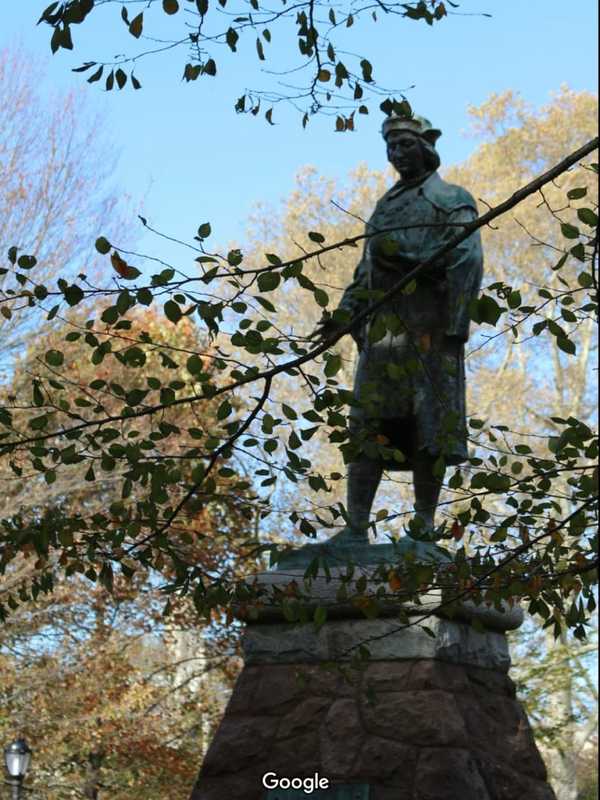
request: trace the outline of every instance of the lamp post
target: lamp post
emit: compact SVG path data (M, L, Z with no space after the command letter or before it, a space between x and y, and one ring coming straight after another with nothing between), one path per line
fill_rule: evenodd
M23 738L19 738L9 745L4 748L4 758L6 770L8 774L8 783L11 788L11 800L21 800L22 794L22 786L23 780L30 766L32 752Z

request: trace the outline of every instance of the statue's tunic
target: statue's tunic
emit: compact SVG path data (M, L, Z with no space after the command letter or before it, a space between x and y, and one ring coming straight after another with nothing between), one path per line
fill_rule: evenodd
M403 453L406 459L393 458L385 462L388 469L412 469L416 451L425 451L434 457L442 455L446 464L459 464L467 458L464 357L464 346L469 334L469 302L479 294L483 261L479 232L475 231L417 280L416 288L409 294L400 294L390 300L353 334L360 351L355 377L354 396L360 402L352 407L350 416L351 430L361 432L365 441L381 435ZM380 199L367 226L367 232L376 234L369 239L353 280L344 293L340 306L354 315L370 304L365 290L388 290L405 274L429 257L461 229L460 223L472 221L477 215L475 201L465 189L444 182L435 171L415 185L404 185L400 181ZM380 339L381 316L395 315L400 321ZM405 226L401 231L380 232L395 226Z

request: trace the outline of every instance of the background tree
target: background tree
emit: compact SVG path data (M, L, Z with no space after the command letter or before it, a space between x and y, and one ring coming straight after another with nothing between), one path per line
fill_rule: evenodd
M44 64L16 49L0 50L0 104L3 109L3 121L0 133L0 245L5 252L11 244L36 253L41 258L40 277L49 280L55 277L72 278L82 270L92 276L99 268L98 254L90 247L89 228L101 228L115 235L122 233L125 209L122 192L112 185L111 176L116 158L99 115L93 115L82 94L51 92L43 81ZM41 320L25 313L12 314L8 303L1 303L0 310L0 382L6 381L10 371L11 358L24 346L33 326L40 326ZM0 274L0 292L7 287L5 274Z
M594 676L597 671L597 620L584 643L567 636L567 631L557 640L528 620L522 629L511 634L511 640L513 667L511 673L516 683L518 693L526 709L558 800L578 800L595 785L597 790L597 750L598 694Z
M35 767L28 781L32 797L47 800L78 798L129 800L141 797L184 797L193 782L197 764L222 713L226 693L234 676L231 647L224 641L204 641L195 611L190 603L179 605L167 621L163 615L164 598L151 574L127 582L117 579L111 593L81 576L62 583L53 596L13 615L0 634L1 737L8 742L18 728L35 746ZM194 652L183 657L176 646L186 631L194 633Z
M11 608L20 594L31 592L36 596L30 607L18 609L0 635L0 671L3 689L0 700L8 738L15 726L37 744L34 792L52 800L76 796L95 799L182 796L193 779L197 763L222 712L228 689L236 672L237 632L217 618L201 620L190 598L172 598L166 618L164 586L175 578L172 568L130 571L128 582L121 571L114 574L108 561L100 572L82 566L81 551L87 543L69 532L58 533L73 556L60 564L54 553L27 548L0 578L0 598ZM89 470L102 470L92 456L75 463L71 474L46 481L37 473L20 473L16 461L4 479L6 504L20 514L95 514L108 507L117 513L122 496L123 474L90 480ZM210 502L170 533L174 548L202 566L206 575L243 574L248 567L240 557L240 545L246 545L249 522L244 495L228 495L228 480L222 479ZM15 362L13 382L8 391L20 395L33 375L40 380L54 380L53 354L68 334L68 347L63 349L69 376L60 401L84 412L86 407L75 400L92 380L106 381L103 403L113 414L121 402L119 384L127 379L125 364L109 370L91 362L76 333L91 330L85 319L71 313L69 320L31 343L28 352ZM148 357L132 391L140 391L159 380L168 388L177 382L178 372L169 361L168 353L198 353L201 347L192 325L165 323L152 312L138 313L129 327L121 330L121 346L126 353L132 341L145 340ZM50 597L34 590L57 577L62 567L71 576L56 582L56 590ZM209 420L193 416L188 423L209 431ZM155 443L155 457L160 458L160 437ZM167 425L174 415L164 415L160 424ZM216 411L204 407L203 415Z

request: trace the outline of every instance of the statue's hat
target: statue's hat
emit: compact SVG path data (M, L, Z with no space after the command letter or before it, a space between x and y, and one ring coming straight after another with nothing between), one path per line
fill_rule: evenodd
M396 114L391 114L384 122L382 128L382 135L385 140L392 130L404 130L420 136L433 146L441 134L441 130L434 128L429 120L421 116L414 115L409 117Z

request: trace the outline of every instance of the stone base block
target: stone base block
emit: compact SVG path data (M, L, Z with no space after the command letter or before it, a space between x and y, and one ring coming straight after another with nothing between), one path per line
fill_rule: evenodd
M261 777L268 772L287 777L310 777L317 773L334 784L368 784L370 800L555 800L525 714L516 699L513 683L504 672L469 664L448 663L434 658L382 658L357 671L339 665L327 670L321 663L247 663L238 680L222 722L208 752L190 800L264 800L266 793Z
M251 625L247 627L244 636L244 655L246 664L264 663L343 662L355 657L358 645L364 643L368 646L372 660L403 660L433 658L449 662L509 671L510 659L506 635L492 631L477 631L468 624L432 617L420 623L414 617L409 628L393 618L344 620L331 620L317 630L313 623L293 625L288 623Z
M255 609L257 616L253 621L265 623L286 622L282 610L281 597L289 594L289 589L293 587L299 604L308 611L308 619L312 618L316 606L326 606L329 619L351 618L364 619L360 604L352 601L353 589L351 584L346 584L347 596L345 600L338 599L338 592L347 569L332 563L328 575L321 573L310 580L304 580L304 569L280 568L260 573L247 580L253 587L262 590L261 605ZM518 628L522 624L524 616L521 607L505 604L499 609L482 604L478 605L465 599L457 604L451 612L443 606L444 595L441 590L435 589L421 595L419 606L402 600L399 595L392 593L381 595L381 579L373 576L378 564L366 563L357 568L356 578L363 577L366 581L366 589L360 599L376 597L379 610L379 617L397 616L399 609L412 616L422 616L426 614L437 614L457 621L476 622L482 627L501 632ZM369 545L366 550L386 549L384 545ZM241 620L246 618L240 613Z

